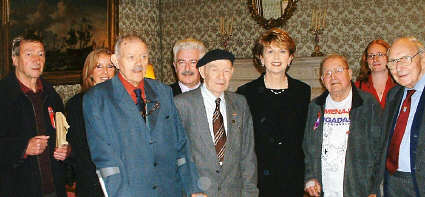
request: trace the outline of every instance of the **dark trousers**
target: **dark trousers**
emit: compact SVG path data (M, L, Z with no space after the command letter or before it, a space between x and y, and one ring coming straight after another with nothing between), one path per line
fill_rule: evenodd
M386 173L386 177L384 183L384 196L387 197L416 197L415 189L414 188L413 179L411 173L407 172L401 172L397 171L392 175L387 172Z

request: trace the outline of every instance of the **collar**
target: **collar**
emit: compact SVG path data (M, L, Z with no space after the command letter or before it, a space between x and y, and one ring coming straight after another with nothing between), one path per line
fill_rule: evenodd
M208 89L204 83L201 86L201 91L203 96L208 100L212 101L214 104L217 97L209 90ZM220 93L222 94L218 97L222 100L220 101L225 101L224 97L224 93Z
M193 90L199 87L201 83L200 82L192 88L189 87L185 85L179 81L178 80L178 84L182 92L186 92L192 90Z
M18 79L17 80L23 93L26 94L30 94L30 93L34 94L35 93L39 93L43 92L43 85L39 77L36 82L36 92L33 91L33 90L26 86Z
M417 82L413 88L415 90L418 92L422 92L425 86L425 76L424 74L418 82ZM408 89L407 87L406 89Z
M122 73L118 73L118 77L121 82L128 93L132 98L135 103L137 103L137 99L136 95L134 91L135 89L140 88L142 92L142 96L144 100L146 99L144 87L144 80L141 80L138 85L138 87L136 87L126 80L121 74Z

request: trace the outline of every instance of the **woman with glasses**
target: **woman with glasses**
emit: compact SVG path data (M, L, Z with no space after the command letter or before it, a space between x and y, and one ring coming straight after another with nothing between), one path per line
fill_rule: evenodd
M287 32L277 28L274 28L262 34L256 43L254 50L254 55L257 65L260 65L265 71L259 78L238 88L237 92L245 96L252 114L255 136L255 146L258 163L258 185L260 192L260 196L289 196L299 197L303 196L304 157L301 146L303 138L303 134L311 92L310 87L306 84L289 76L286 72L294 57L296 47L294 42Z
M359 75L355 84L358 88L364 91L371 93L377 100L380 104L383 109L385 105L386 96L389 90L396 85L391 76L389 71L386 66L388 58L387 55L387 51L390 46L388 43L383 40L374 40L369 43L367 47L363 53L361 60L361 66Z
M69 100L66 105L67 118L69 122L70 128L68 132L68 138L72 148L71 159L71 163L76 181L76 193L78 197L99 197L104 196L100 185L98 177L96 174L96 168L91 159L87 141L82 109L82 102L83 94L95 85L110 79L115 75L115 68L110 59L112 53L107 49L102 48L100 49L96 49L89 54L86 58L82 73L82 91Z

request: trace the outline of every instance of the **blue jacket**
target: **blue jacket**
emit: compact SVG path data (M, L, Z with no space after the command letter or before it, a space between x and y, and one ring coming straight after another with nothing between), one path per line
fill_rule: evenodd
M117 75L114 78L92 88L83 97L83 109L88 141L93 162L100 171L105 182L107 192L110 197L161 196L181 196L185 193L188 194L200 192L196 183L198 176L195 165L190 159L188 140L175 106L171 89L167 86L155 80L145 79L144 83L147 100L147 112L153 111L144 121L131 97L127 92ZM155 109L155 105L160 108Z

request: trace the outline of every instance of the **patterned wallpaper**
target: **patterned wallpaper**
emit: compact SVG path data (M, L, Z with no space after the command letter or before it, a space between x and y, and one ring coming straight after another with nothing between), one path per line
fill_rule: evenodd
M312 8L319 7L328 7L327 18L327 26L321 38L320 45L325 53L335 52L341 53L348 57L350 66L356 71L358 67L361 54L368 42L379 37L391 42L394 38L404 35L413 35L425 42L425 0L357 0L353 1L341 0L300 0L297 4L297 9L286 25L281 27L290 33L297 45L296 56L309 56L313 50L313 36L308 30L311 19ZM251 51L255 40L265 30L253 20L247 7L247 0L161 0L162 11L160 15L162 21L166 21L162 27L162 54L164 62L161 67L156 69L163 74L160 79L169 84L174 81L171 64L172 46L178 39L193 37L204 41L208 49L220 48L220 37L218 33L218 28L221 15L228 22L233 16L233 36L229 43L228 49L234 53L239 58L248 58L252 57Z
M253 20L247 7L247 0L120 0L119 11L119 26L120 34L134 32L143 37L147 42L151 51L149 60L154 64L156 77L167 84L175 81L174 72L172 66L172 47L177 40L192 37L203 41L209 49L222 48L219 30L220 17L224 17L227 24L233 17L233 35L228 45L228 49L234 53L237 58L251 58L254 41L265 30ZM323 52L329 53L334 52L341 53L347 56L350 65L356 73L359 66L360 55L370 40L381 38L390 42L396 37L406 35L417 36L420 40L425 41L425 0L420 0L299 0L296 11L285 26L281 27L290 33L297 45L296 57L309 56L313 50L313 36L308 30L311 19L312 9L316 7L328 7L327 18L327 26L319 42Z

